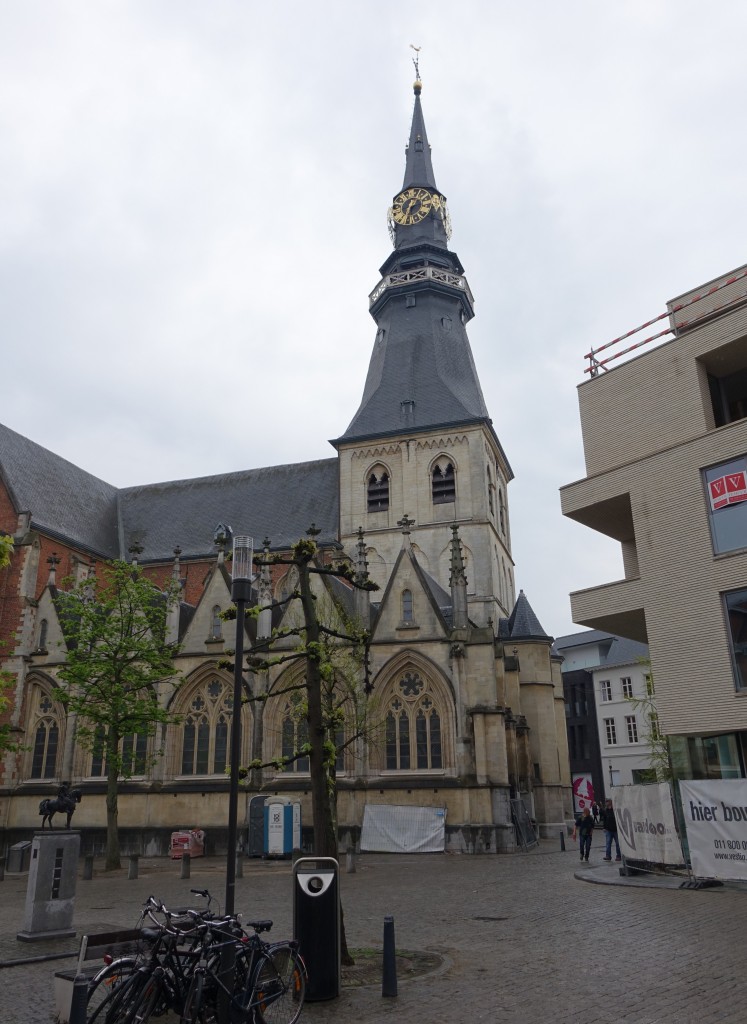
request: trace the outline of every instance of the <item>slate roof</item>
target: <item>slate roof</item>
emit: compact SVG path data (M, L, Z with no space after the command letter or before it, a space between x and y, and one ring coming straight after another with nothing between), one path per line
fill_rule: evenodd
M555 643L558 652L562 655L564 650L597 644L608 644L607 650L602 649L599 665L589 667L609 668L635 664L649 661L649 650L648 645L599 630L588 630L556 638Z
M544 630L529 603L523 590L521 590L509 619L501 619L499 623L499 634L502 639L523 640L535 639L550 640L549 636Z
M106 558L116 557L119 551L117 524L117 489L23 436L0 424L0 473L18 512L30 512L32 527L70 541L76 546Z
M319 544L336 543L338 527L338 461L333 458L123 489L120 493L120 512L124 552L134 541L142 545L141 561L169 558L177 544L182 548L181 558L188 558L215 554L213 535L218 523L230 525L235 534L246 534L254 538L255 548L259 549L266 535L274 548L284 548L302 537L313 521L321 532L316 539Z
M302 537L313 521L321 531L316 540L324 546L338 542L338 466L336 458L118 489L0 424L0 475L18 512L31 512L31 526L103 558L126 558L134 541L144 546L139 561L171 560L175 546L181 546L183 558L215 555L213 536L218 523L229 524L235 532L253 535L257 549L266 535L275 549L285 547Z

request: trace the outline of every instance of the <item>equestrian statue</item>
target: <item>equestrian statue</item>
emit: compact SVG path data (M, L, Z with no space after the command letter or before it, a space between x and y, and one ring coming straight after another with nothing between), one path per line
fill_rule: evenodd
M42 817L41 829L44 829L45 822L49 822L49 828L53 829L52 818L56 813L63 812L67 814L66 829L70 828L71 820L77 804L81 802L82 794L80 789L70 790L70 782L63 782L59 789L57 798L49 798L42 800L39 806L39 813Z

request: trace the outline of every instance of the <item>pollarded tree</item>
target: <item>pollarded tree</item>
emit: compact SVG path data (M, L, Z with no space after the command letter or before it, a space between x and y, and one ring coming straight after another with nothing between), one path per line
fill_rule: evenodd
M170 604L179 598L176 584L162 592L139 568L122 561L105 562L99 574L58 595L58 609L67 647L66 663L59 672L62 682L54 694L77 721L76 736L81 745L101 761L107 778L107 830L106 869L120 868L120 851L118 829L118 794L120 781L143 771L146 762L145 747L161 723L175 721L161 699L163 687L176 684L173 659L178 647L167 639L167 617ZM151 761L164 752L150 753Z
M312 526L307 537L292 546L290 555L254 560L260 566L285 565L298 581L292 593L274 606L299 606L296 614L288 607L281 627L265 639L258 640L247 654L249 673L265 673L278 666L298 664L304 669L301 678L283 676L272 685L253 688L248 675L243 678L247 702L254 703L290 697L306 741L265 765L259 757L245 767L246 775L265 766L282 768L301 758L308 758L309 766L315 856L338 857L336 768L340 755L366 731L366 704L371 691L367 673L369 632L332 600L325 600L322 607L312 582L313 577L342 580L355 590L377 590L364 572L354 571L349 563L320 564ZM342 929L343 962L351 962ZM259 615L260 608L253 608L248 614Z

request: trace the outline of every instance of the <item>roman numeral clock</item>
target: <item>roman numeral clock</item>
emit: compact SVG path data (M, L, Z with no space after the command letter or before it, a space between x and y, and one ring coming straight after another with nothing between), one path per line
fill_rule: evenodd
M439 193L423 187L412 186L405 189L396 196L388 212L388 224L390 236L394 245L396 234L396 225L411 226L421 223L431 212L440 219L443 223L447 238L451 238L451 225L445 197Z

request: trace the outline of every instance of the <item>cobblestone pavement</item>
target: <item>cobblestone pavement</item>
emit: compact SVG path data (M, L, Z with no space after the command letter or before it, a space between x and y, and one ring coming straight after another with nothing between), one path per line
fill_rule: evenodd
M537 850L513 856L365 856L358 859L356 873L340 875L349 944L359 947L381 947L384 915L394 915L397 947L413 950L434 950L446 958L443 968L436 974L400 983L398 998L382 999L380 985L344 990L339 1000L306 1005L302 1019L310 1024L405 1021L452 1022L496 1021L601 1024L624 1021L630 1024L747 1022L747 973L744 969L744 950L747 945L747 892L734 889L683 890L639 885L619 877L618 865L601 863L601 853L593 852L590 867L578 873L575 849L563 853L547 842ZM142 901L152 892L173 905L190 903L189 887L205 887L222 896L224 863L217 860L193 861L191 882L181 881L175 862L140 860L140 879L128 881L125 870L78 883L75 925L79 932L135 925ZM0 1023L5 1024L47 1024L53 1020L52 974L72 961L54 961L0 969ZM247 916L271 916L277 939L292 934L292 876L289 862L249 861L237 886L236 906ZM24 907L26 876L7 876L0 886L0 958L1 962L75 947L76 941L28 944L16 941Z

